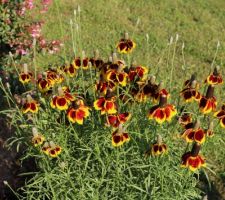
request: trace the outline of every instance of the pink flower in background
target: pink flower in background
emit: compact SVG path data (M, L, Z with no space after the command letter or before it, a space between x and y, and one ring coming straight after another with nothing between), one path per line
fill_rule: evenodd
M43 13L47 12L49 8L49 6L52 2L52 0L42 0L41 2L42 6L43 6L41 11L39 12Z
M41 35L41 25L43 24L39 23L36 23L32 24L32 25L28 27L28 32L32 38L39 38Z
M48 51L51 55L52 54L56 53L60 51L60 47L64 45L58 40L54 40L52 41L51 41L48 47Z
M25 0L23 3L26 9L30 10L34 8L34 4L33 0Z
M1 0L2 5L3 4L8 2L8 0Z

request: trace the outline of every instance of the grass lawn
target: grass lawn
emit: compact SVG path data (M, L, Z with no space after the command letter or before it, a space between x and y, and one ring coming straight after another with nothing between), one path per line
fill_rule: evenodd
M25 194L31 199L53 199L57 200L62 198L73 199L168 199L201 199L202 194L195 186L199 176L206 180L208 175L210 180L215 181L212 185L214 193L208 191L209 187L204 182L202 186L211 199L224 199L225 169L224 165L225 151L224 129L220 128L218 122L215 123L215 136L207 140L200 152L207 158L207 168L204 173L193 175L189 172L180 170L179 161L184 149L184 143L178 136L182 130L174 120L171 124L160 126L148 121L146 114L147 110L152 106L149 102L145 105L125 106L121 109L129 109L133 116L127 130L131 135L131 141L122 149L111 148L111 136L109 128L104 126L99 114L93 111L93 113L84 126L58 125L55 118L59 113L51 111L44 98L41 98L46 113L42 112L34 120L40 130L46 130L46 137L51 137L63 146L62 156L57 160L51 160L29 148L27 154L37 158L37 164L40 170L31 181L27 183ZM55 0L49 11L45 14L32 16L32 20L44 20L43 33L48 39L59 39L63 41L64 45L60 53L55 55L37 54L36 61L39 70L71 63L74 56L73 37L79 42L75 44L76 56L80 56L83 49L88 57L92 57L94 50L98 49L102 58L106 61L111 53L116 52L116 44L126 31L137 45L131 56L117 55L122 59L145 66L149 69L150 74L156 75L157 82L163 81L163 86L167 88L171 94L170 102L176 105L180 102L178 96L183 87L184 81L190 78L193 73L197 73L197 79L201 86L201 92L205 91L204 81L212 68L219 65L221 74L225 78L224 64L225 60L225 7L224 0L210 0L188 1L176 0L172 1L142 0L114 0L110 1L102 0L91 1L77 0ZM163 135L171 151L164 157L144 159L143 155L147 146L154 141L157 132ZM217 87L215 93L217 97L219 108L225 101L224 84ZM84 79L80 78L75 84L68 80L70 86L84 85L88 86L97 77L92 78L90 74ZM186 109L190 109L194 117L199 116L196 106L186 106ZM76 22L74 12L79 5L81 10L80 15L76 10ZM73 35L78 23L79 34ZM91 101L97 98L91 93ZM30 125L26 125L26 131L31 129ZM65 115L60 115L65 123ZM22 130L18 129L18 133L22 135ZM200 116L202 121L207 117ZM185 104L180 103L179 109Z

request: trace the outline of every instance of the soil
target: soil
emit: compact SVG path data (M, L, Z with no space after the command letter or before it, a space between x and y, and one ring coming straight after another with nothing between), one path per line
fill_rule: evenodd
M17 200L16 196L14 194L7 184L3 183L8 183L12 189L16 191L16 190L24 185L25 181L25 180L30 177L19 176L19 174L26 172L30 172L36 170L34 162L34 160L30 160L25 162L22 164L19 160L22 154L22 150L19 152L17 152L15 147L9 150L7 149L6 144L7 139L11 137L13 133L13 129L9 129L11 128L7 125L7 119L1 116L0 119L0 200Z

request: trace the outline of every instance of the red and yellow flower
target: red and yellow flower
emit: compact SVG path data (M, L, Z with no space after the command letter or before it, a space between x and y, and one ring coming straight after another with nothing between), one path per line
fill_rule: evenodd
M41 92L44 93L48 92L51 88L51 82L48 80L44 78L39 78L37 84L38 82L38 87Z
M98 99L94 101L94 107L96 110L100 110L101 111L101 115L106 114L106 113L109 114L115 114L117 112L117 108L115 100L115 97L110 97L110 95L106 95L106 97L101 97Z
M163 143L162 138L159 134L157 137L157 142L153 144L152 145L150 151L146 151L145 154L146 156L150 154L150 152L152 156L157 156L165 154L168 152L168 148L166 144Z
M183 113L178 119L179 124L184 127L188 124L190 124L192 122L192 118L190 114L188 113Z
M122 124L120 124L118 129L113 132L112 135L112 144L115 148L116 147L123 145L126 142L130 141L130 138L128 133L126 132L125 131L122 126Z
M28 71L28 69L27 65L24 65L24 67L23 72L19 74L19 80L22 84L26 84L26 83L30 82L33 75L32 73Z
M125 123L130 119L131 115L130 113L126 112L125 113L121 113L116 115L108 115L107 118L107 124L108 124L114 127L118 127L120 124L124 124Z
M75 68L76 69L83 68L81 69L87 70L88 68L89 59L88 58L84 56L82 60L80 57L76 57L74 60L73 65Z
M218 112L217 110L217 112L213 115L219 119L221 127L224 128L225 128L225 103Z
M37 113L39 109L39 104L29 95L27 95L26 101L23 105L22 110L23 113L27 113L29 112L33 113Z
M209 85L207 91L206 96L202 96L200 100L199 105L200 110L203 114L207 114L211 112L214 112L216 110L217 102L215 96L213 96L214 91L214 87L213 85Z
M218 71L219 71L219 67L215 67L213 73L209 75L205 81L207 83L211 85L218 85L223 83L223 79L221 75Z
M57 145L52 141L48 142L45 142L42 148L42 151L47 155L48 155L53 158L57 157L60 153L61 153L62 149L59 145Z
M61 67L61 69L64 73L70 77L74 77L76 74L76 69L73 64L69 64L71 65Z
M191 143L195 141L196 143L201 144L205 142L206 137L206 133L203 129L199 128L200 124L200 122L198 119L195 124L192 124L192 127L188 127L181 135L181 137L185 139L187 141L185 142Z
M125 33L125 37L120 40L116 47L118 51L118 52L126 54L129 53L131 53L136 46L136 44L130 39L129 38L128 33Z
M167 104L167 96L163 94L163 95L160 96L160 100L158 105L153 106L150 110L148 114L148 118L156 120L156 122L160 123L160 124L166 121L170 122L173 117L177 114L177 112L174 105L170 104Z
M73 103L72 107L69 108L67 112L67 116L70 122L75 123L77 123L81 125L83 124L83 120L89 116L90 115L89 108L90 107L85 106L83 100L77 100L77 101Z
M146 79L146 76L148 72L148 68L143 66L138 66L136 67L132 67L129 69L128 76L130 81L142 81Z
M58 94L60 95L56 96L58 95L53 96L52 100L51 100L50 104L52 108L57 108L59 110L67 110L71 102L75 100L75 97L72 95L70 93L67 87L59 87L58 90Z
M32 131L33 135L32 139L32 143L35 147L38 146L42 145L45 140L45 138L42 134L38 133L37 129L35 128L33 128Z
M181 163L181 167L187 168L192 171L194 172L202 167L204 167L206 166L205 159L200 155L199 154L200 149L200 145L196 143L195 143L192 148L192 150L191 152L187 152L184 154L183 155L181 161L182 159Z

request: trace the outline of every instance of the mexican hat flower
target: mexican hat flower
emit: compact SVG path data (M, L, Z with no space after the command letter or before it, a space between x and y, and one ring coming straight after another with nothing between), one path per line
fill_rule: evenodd
M73 102L71 107L67 110L67 117L69 121L73 123L77 123L81 125L83 124L84 119L88 117L90 115L89 108L90 107L85 106L83 100L79 99L80 100L77 100Z
M99 58L99 52L97 49L94 53L94 58L93 56L90 60L92 67L94 67L96 69L100 70L102 67L104 63L104 61L103 60Z
M29 95L27 95L26 100L22 107L22 112L25 113L31 112L32 113L37 113L39 109L39 104Z
M194 80L190 82L192 83L191 84L185 87L180 93L180 94L186 103L187 102L191 102L195 100L195 101L199 101L201 97L201 95L197 90L197 82L198 81Z
M64 76L63 78L62 74L59 73L59 71L52 69L47 69L49 70L45 71L46 80L50 83L51 86L54 86L56 84L62 83L64 79Z
M75 97L69 93L68 88L66 87L59 87L58 90L58 95L53 96L52 100L51 100L50 104L52 108L55 108L59 110L67 110L71 102L75 100Z
M204 114L207 114L211 112L216 110L217 100L216 102L216 98L217 97L213 96L214 92L214 87L213 85L209 85L207 91L206 96L202 96L199 102L199 107L200 111Z
M176 115L177 112L175 106L171 104L167 104L167 96L164 94L163 93L160 97L159 104L152 107L149 111L148 115L148 119L153 119L157 122L161 124L162 123L166 121L170 122L172 118Z
M116 99L116 97L111 93L112 92L108 90L106 95L105 97L101 97L98 99L94 101L94 107L96 110L100 110L101 111L101 115L106 114L106 113L109 114L113 114L117 113Z
M51 83L48 79L44 78L39 78L37 82L38 86L38 89L43 93L45 93L49 91L50 89L51 91Z
M156 141L153 145L152 143L150 150L148 150L145 152L145 156L147 156L151 154L153 156L157 156L165 154L168 152L168 148L166 144L164 143L163 142L161 135L158 135L157 138L157 143Z
M181 137L185 139L186 141L186 142L190 143L195 142L199 144L201 144L205 142L206 136L206 132L202 129L200 127L200 122L198 119L195 124L192 124L192 127L188 127L181 135Z
M205 160L200 154L199 156L199 152L201 147L199 144L195 143L194 144L191 151L190 152L186 152L186 153L182 155L181 162L181 167L187 168L192 171L194 172L202 167L205 167L206 165Z
M115 130L112 134L112 144L114 147L118 147L122 145L126 142L130 141L130 138L128 133L126 132L125 131L123 127L122 128L122 124L120 124L118 128L118 129Z
M33 127L32 131L33 135L32 139L32 143L35 147L38 146L42 145L45 140L45 138L42 134L38 133L37 129L34 127Z
M135 42L133 42L130 38L129 40L129 36L128 33L125 33L124 38L122 38L119 42L116 47L119 53L123 53L126 54L131 53L136 46Z
M60 153L61 153L62 149L59 145L57 145L52 141L48 142L45 142L42 148L42 151L47 155L48 155L53 158L57 157Z
M127 82L127 77L128 77L127 73L123 72L123 71L119 69L117 70L108 70L106 74L106 79L108 82L112 82L114 84L118 84L122 86L122 87L126 86Z
M32 73L28 71L28 69L27 65L24 65L24 67L23 72L19 74L19 81L24 84L25 84L31 81L31 79L33 75Z
M124 112L126 113L122 113L115 115L109 115L105 118L107 118L107 124L108 124L116 128L117 127L121 124L124 124L125 123L130 119L131 115L129 112Z
M220 73L219 72L219 66L217 66L216 68L215 66L213 73L209 75L205 81L207 83L211 85L218 85L223 83L223 79Z
M219 119L221 127L224 128L225 128L225 103L218 112L217 110L217 112L213 115Z
M61 67L61 71L62 71L67 75L70 77L74 77L76 74L76 69L73 64L68 64L70 65L66 65Z
M129 81L141 81L145 80L146 76L148 72L148 68L140 65L139 66L133 67L130 68L128 72L128 75Z
M73 62L73 67L74 65L75 69L79 69L81 68L85 70L87 70L89 65L89 61L88 57L85 56L85 52L83 50L82 52L82 58L78 57L75 58Z
M116 84L112 82L108 82L100 81L99 82L95 84L95 88L97 92L101 95L105 96L107 92L108 89L111 89L109 90L114 91L116 88Z
M192 118L190 114L185 112L185 113L182 114L178 119L179 124L184 127L186 127L186 125L190 124L192 122Z

